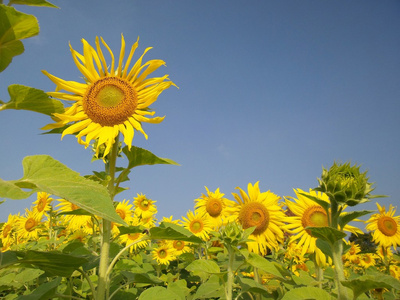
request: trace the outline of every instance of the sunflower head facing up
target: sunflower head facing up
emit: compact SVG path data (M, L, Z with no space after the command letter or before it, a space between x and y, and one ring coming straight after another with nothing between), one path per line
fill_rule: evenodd
M249 239L254 241L247 242L248 247L251 252L266 255L268 250L279 250L279 243L282 243L284 236L283 232L281 228L284 225L283 220L285 215L281 207L278 203L280 197L269 191L260 193L259 182L255 182L254 187L250 182L248 185L248 194L240 188L236 188L240 191L240 194L232 193L236 201L232 207L228 208L231 215L230 220L239 222L244 230L251 227L255 227L255 228Z
M76 134L78 142L87 148L92 140L97 141L95 150L98 157L101 146L105 146L103 158L109 153L116 137L121 133L124 137L124 143L131 148L135 130L141 132L147 140L147 134L142 130L141 122L154 123L160 123L165 117L159 117L149 118L155 114L148 108L164 90L175 84L169 80L167 74L161 77L147 78L147 76L166 63L161 60L150 60L142 65L143 55L152 48L147 48L137 61L131 65L132 58L138 45L138 39L131 48L128 57L124 63L125 49L125 40L121 34L121 48L118 61L115 60L113 52L102 38L96 37L95 47L91 46L86 40L82 39L83 47L83 54L78 53L70 46L73 59L77 67L84 77L85 82L81 83L73 81L67 81L50 74L46 71L42 71L52 81L56 84L56 91L48 93L52 97L72 102L71 106L62 113L53 113L53 119L57 122L43 127L44 130L63 128L62 137L68 134ZM107 49L111 58L111 67L106 62L101 45Z

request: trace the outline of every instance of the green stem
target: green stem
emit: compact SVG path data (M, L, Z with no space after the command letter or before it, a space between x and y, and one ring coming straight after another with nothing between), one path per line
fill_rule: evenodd
M344 270L342 258L343 252L343 244L342 240L337 240L332 246L331 244L333 262L335 267L335 278L336 284L338 291L338 300L347 300L348 296L347 289L342 285L341 281L345 281ZM335 199L330 199L331 205L331 218L330 227L339 230L338 225L338 219L340 212L342 209L338 204Z
M316 281L318 282L318 286L321 290L322 288L322 284L324 276L323 275L323 270L319 264L317 262L316 257L316 253L313 254L313 259L316 275Z
M225 288L225 295L227 300L232 300L232 292L234 276L233 271L233 266L235 255L234 250L230 245L226 245L228 252L228 257L229 257L227 269L227 282Z
M111 236L111 221L103 219L103 226L101 244L101 249L99 267L97 294L96 300L103 300L108 299L109 295L109 277L107 272L109 265L109 256ZM108 189L112 202L115 194L115 189L114 185L116 168L116 161L118 153L119 140L117 135L111 150L108 156L108 162L106 165L106 171L110 177L110 180L108 184Z
M338 290L338 300L345 300L349 299L346 287L344 287L341 283L341 281L345 281L344 271L342 258L343 248L343 244L342 240L339 240L334 243L332 248L333 260L335 268L335 277Z

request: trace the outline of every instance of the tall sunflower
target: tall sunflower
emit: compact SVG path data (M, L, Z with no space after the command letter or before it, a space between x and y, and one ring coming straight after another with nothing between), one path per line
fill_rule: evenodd
M232 214L230 218L240 223L244 229L256 226L254 232L250 235L249 239L254 241L247 242L249 250L255 253L266 255L268 250L266 249L279 250L279 243L283 242L284 236L283 232L281 228L284 225L283 220L285 215L278 203L280 197L269 191L265 192L260 192L259 186L259 182L255 182L254 187L250 182L248 185L248 195L245 191L238 187L237 188L240 192L240 194L232 193L236 201L228 210Z
M400 216L394 216L396 210L391 204L387 213L385 206L380 206L379 203L376 203L379 211L377 214L373 214L365 223L367 222L366 229L373 232L373 241L382 246L386 248L392 246L396 249L400 244Z
M56 91L48 93L52 97L73 102L63 113L55 113L53 117L56 123L45 126L43 130L66 127L63 131L62 137L68 134L77 134L77 142L87 147L92 140L97 140L96 147L96 155L98 157L101 146L105 145L104 156L108 154L117 136L121 132L124 137L124 142L130 149L134 135L134 130L141 132L147 140L147 134L142 130L141 122L154 123L160 123L165 117L148 118L156 113L150 110L149 106L156 101L160 94L174 84L166 75L161 77L147 78L147 76L166 63L161 60L151 60L142 65L143 56L152 48L147 48L137 61L130 67L132 58L138 45L138 40L132 46L127 59L123 64L125 53L125 40L121 34L121 48L117 65L113 53L104 40L100 38L101 42L111 56L111 67L107 64L97 36L95 41L96 47L92 47L86 40L82 39L83 47L83 54L78 53L70 46L73 59L77 67L84 77L85 82L81 83L73 81L67 81L50 74L46 71L42 71L52 81L56 84Z
M225 198L223 198L224 194L220 192L218 187L215 192L211 192L206 186L207 194L202 194L201 198L195 199L195 210L202 214L208 214L212 223L213 223L214 229L218 229L223 223L227 219L228 215L226 208L228 205L232 205L232 201Z
M286 197L285 202L288 208L294 215L287 217L284 219L288 224L283 227L292 234L290 241L299 240L298 245L302 247L302 255L309 253L315 253L317 265L324 266L326 263L326 257L320 249L316 247L316 242L317 238L312 235L310 231L305 228L308 227L328 227L328 217L326 212L323 207L301 194L307 194L311 196L316 197L322 201L329 202L329 199L327 195L323 193L311 190L307 193L300 189L298 189L293 191L295 192L297 199L292 197ZM346 225L343 230L359 233L363 232L354 226Z

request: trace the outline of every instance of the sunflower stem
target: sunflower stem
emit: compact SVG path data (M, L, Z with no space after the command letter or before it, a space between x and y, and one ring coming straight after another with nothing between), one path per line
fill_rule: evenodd
M345 300L349 299L347 289L342 285L341 281L345 281L344 269L343 264L342 258L343 250L343 243L341 239L336 241L333 245L331 245L335 273L335 278L336 284L338 291L338 300ZM335 199L330 199L331 205L331 215L330 226L335 229L340 230L338 227L338 220L340 208L338 204Z
M225 295L227 300L232 300L232 292L234 276L233 269L234 260L235 256L235 252L233 248L228 244L227 243L226 247L228 251L228 257L227 276L227 280L225 288Z
M111 236L111 221L103 219L103 226L101 244L101 249L99 267L99 274L96 300L103 300L108 299L109 295L109 276L107 272L109 265L109 256ZM105 167L106 171L110 177L110 180L108 184L108 189L112 202L115 194L115 189L114 185L116 168L116 161L118 153L119 140L118 135L115 140L111 150L108 156L108 161Z

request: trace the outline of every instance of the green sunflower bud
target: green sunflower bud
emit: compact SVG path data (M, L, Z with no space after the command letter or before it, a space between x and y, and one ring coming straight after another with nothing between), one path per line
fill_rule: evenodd
M236 223L228 223L227 225L221 228L220 232L222 240L226 243L233 246L236 246L243 242L243 230L240 224Z
M372 187L372 183L368 182L367 171L363 173L359 171L361 167L356 165L352 166L348 162L344 164L336 164L336 161L329 170L323 169L321 177L318 181L320 186L316 190L326 193L330 199L335 201L338 203L352 206L369 201L370 194L374 189Z

